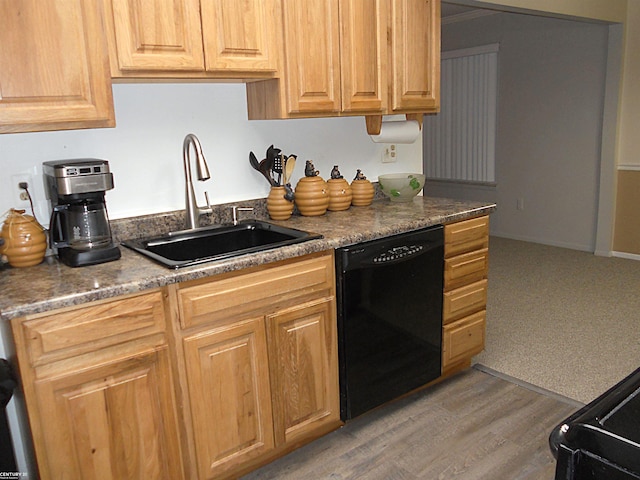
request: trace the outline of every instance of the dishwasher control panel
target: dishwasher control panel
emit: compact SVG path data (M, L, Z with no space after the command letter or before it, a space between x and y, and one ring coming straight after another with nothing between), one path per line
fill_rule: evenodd
M424 245L404 245L391 248L386 251L381 253L372 259L374 263L384 263L401 259L408 257L421 252L424 248Z

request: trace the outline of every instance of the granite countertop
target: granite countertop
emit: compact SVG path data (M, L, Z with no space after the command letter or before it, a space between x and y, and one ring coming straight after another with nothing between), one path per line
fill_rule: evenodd
M173 270L159 265L125 247L121 247L122 255L120 260L98 265L75 268L64 266L54 257L47 257L41 265L24 268L5 268L0 271L0 317L4 320L115 296L133 293L178 282L191 280L361 242L434 225L453 222L493 212L497 206L490 203L464 201L418 196L410 203L393 203L386 199L376 200L368 207L353 207L343 212L330 212L318 217L307 217L296 215L285 221L274 221L273 223L321 234L324 238L224 260ZM154 232L160 234L173 229L164 222L165 231ZM256 218L267 219L263 212L257 212Z

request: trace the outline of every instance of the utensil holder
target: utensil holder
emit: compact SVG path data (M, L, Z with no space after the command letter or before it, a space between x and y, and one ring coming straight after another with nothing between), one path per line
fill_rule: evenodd
M329 195L326 182L319 176L302 177L296 185L295 194L295 203L302 216L319 216L325 214L329 204Z
M351 186L352 192L352 205L357 206L367 206L371 204L373 200L375 194L375 190L373 184L369 180L363 179L352 180Z
M284 187L280 186L272 186L270 192L267 198L267 208L270 218L274 220L286 220L290 218L292 214L294 206L294 203L284 198L286 192Z
M351 205L353 196L351 187L344 178L337 178L335 179L331 179L327 181L329 196L329 201L328 210L333 211L341 211L349 209Z

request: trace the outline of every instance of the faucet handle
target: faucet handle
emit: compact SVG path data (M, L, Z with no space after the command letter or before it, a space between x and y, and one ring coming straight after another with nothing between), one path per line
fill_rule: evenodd
M237 225L238 223L238 213L236 212L243 211L252 211L255 209L252 207L232 206L232 215L233 225Z

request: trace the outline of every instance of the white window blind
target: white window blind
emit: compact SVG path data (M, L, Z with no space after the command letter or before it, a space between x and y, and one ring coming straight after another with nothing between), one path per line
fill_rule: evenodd
M424 143L425 173L429 179L490 184L495 183L495 142L497 93L498 43L477 48L443 52L441 63L441 112L436 115L425 115L424 120Z

